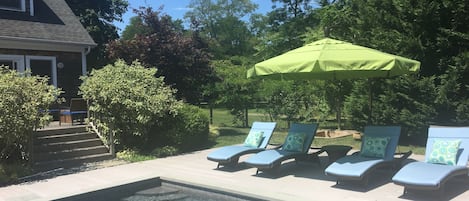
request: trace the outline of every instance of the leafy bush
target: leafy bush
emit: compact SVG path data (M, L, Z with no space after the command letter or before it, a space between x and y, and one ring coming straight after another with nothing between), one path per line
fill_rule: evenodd
M348 115L348 119L354 128L361 129L367 124L386 125L401 125L403 128L403 134L400 139L409 141L413 143L424 143L425 140L429 122L433 121L437 113L435 106L436 89L433 78L425 78L417 79L411 76L400 76L393 79L383 79L378 82L373 82L372 87L373 92L372 113L371 122L368 122L369 114L369 91L370 83L361 81L356 81L351 94L347 99L345 103L345 107Z
M152 129L156 137L160 137L164 138L158 141L167 143L160 146L171 145L176 147L183 151L189 151L200 148L205 145L208 141L209 133L209 119L207 115L203 110L198 107L191 105L185 104L174 118L173 116L163 120L165 121L159 126Z
M33 130L35 128L42 127L53 118L45 112L52 103L57 100L56 97L61 93L60 90L48 84L48 78L35 76L26 76L15 71L0 67L0 115L0 149L0 161L10 161L27 160L29 157L29 146Z
M131 65L127 65L124 61L119 60L112 64L108 65L101 69L92 71L89 77L83 77L83 82L80 88L83 98L90 101L89 109L92 114L91 119L97 126L105 131L112 129L115 133L115 140L118 145L118 149L130 148L131 149L146 146L150 137L150 128L161 124L164 119L169 118L174 118L184 103L175 99L174 95L175 91L165 84L162 77L155 78L156 68L144 68L140 63L135 61Z
M162 146L164 147L159 147L153 150L151 154L151 155L155 156L159 158L169 156L175 155L179 152L177 148L172 146Z

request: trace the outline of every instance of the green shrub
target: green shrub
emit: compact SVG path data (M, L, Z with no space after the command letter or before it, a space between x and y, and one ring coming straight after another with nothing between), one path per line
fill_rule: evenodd
M130 162L136 162L150 160L155 159L155 157L153 156L142 154L137 151L128 149L124 149L124 150L117 152L116 155L117 158L123 160Z
M179 153L179 151L176 147L170 146L162 146L164 147L159 147L155 149L151 152L151 155L156 156L154 157L160 158L164 157L171 156L175 155Z
M178 148L182 151L189 151L201 148L208 143L209 129L209 119L207 115L201 108L191 105L185 104L181 109L176 116L165 119L163 123L159 126L153 128L154 136L162 137L161 142L165 142L165 144L160 144L160 146L169 145L174 146Z
M140 63L135 61L131 65L127 65L124 61L119 60L112 64L108 65L101 69L92 71L89 77L83 77L83 82L80 88L83 98L90 101L89 109L92 114L91 121L97 124L97 126L105 131L112 129L115 133L115 140L118 145L116 149L141 149L142 146L146 146L150 137L150 129L156 125L160 125L163 119L171 118L177 114L183 103L175 99L174 95L175 91L165 84L162 77L155 77L157 70L154 68L144 68Z
M42 127L50 121L52 117L45 112L52 103L57 100L56 97L61 94L60 90L48 84L48 78L35 76L26 76L13 70L0 67L0 157L0 161L10 161L27 160L29 157L29 145L34 128Z

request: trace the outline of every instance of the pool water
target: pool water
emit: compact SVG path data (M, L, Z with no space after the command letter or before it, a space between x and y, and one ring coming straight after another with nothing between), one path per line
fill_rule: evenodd
M112 187L91 192L60 199L57 199L61 201L83 201L87 200L100 201L108 201L112 200L125 201L200 201L255 201L267 200L251 196L238 194L222 190L210 189L211 188L197 186L175 181L163 180L158 177L149 179L127 184Z

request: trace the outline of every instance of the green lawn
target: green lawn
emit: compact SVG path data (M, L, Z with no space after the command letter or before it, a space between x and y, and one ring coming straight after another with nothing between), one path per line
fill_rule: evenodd
M213 147L220 147L230 145L243 143L249 131L249 128L242 128L233 124L233 116L225 109L213 109L213 126L218 127L219 136L216 139ZM327 145L347 145L351 146L355 149L360 149L361 141L353 139L352 135L343 137L337 138L315 138L311 147L321 147ZM280 121L274 133L270 142L272 144L282 144L287 134L287 123ZM259 111L255 110L249 110L249 114L248 118L251 126L253 121L270 121L270 119ZM399 144L397 152L405 152L411 150L416 154L425 154L425 147L408 146L400 145Z

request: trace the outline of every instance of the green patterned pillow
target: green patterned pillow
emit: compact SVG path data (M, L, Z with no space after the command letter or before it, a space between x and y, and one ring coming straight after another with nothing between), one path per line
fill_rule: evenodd
M263 138L263 132L261 131L251 131L246 138L244 142L244 146L253 147L258 147L260 144Z
M361 156L377 158L384 158L385 156L387 146L391 138L387 137L375 137L365 136L364 140L360 154Z
M284 144L282 149L286 151L299 152L303 152L304 144L304 142L306 138L306 134L305 133L301 133L290 132L287 136Z
M428 161L430 163L434 163L450 165L455 165L457 161L457 156L461 140L434 140L434 142L432 146L432 151L429 156Z

